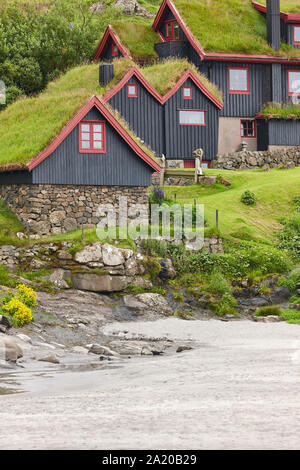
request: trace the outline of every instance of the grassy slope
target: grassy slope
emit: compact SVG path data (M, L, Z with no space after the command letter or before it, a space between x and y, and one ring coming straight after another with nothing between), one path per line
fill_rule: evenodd
M220 185L213 187L194 186L188 187L165 187L166 194L174 197L175 192L179 201L185 203L193 203L196 197L198 203L205 204L205 211L210 227L215 225L215 212L218 208L220 212L219 228L222 234L243 238L243 233L247 233L254 238L272 240L274 232L280 228L279 220L291 210L291 202L294 196L300 194L300 167L290 170L273 170L269 172L263 172L259 170L240 171L212 170L205 170L205 174L215 175L220 174L232 182L230 189ZM240 202L241 195L246 189L254 192L257 198L257 205L253 207L246 206Z
M0 114L0 167L18 164L25 164L47 146L63 127L69 121L91 96L95 94L101 96L110 88L120 81L127 72L134 64L130 60L123 59L115 61L115 77L106 88L101 88L98 84L98 65L86 65L72 69L59 79L49 84L46 90L37 97L19 99ZM149 82L161 92L167 92L188 68L195 68L186 61L169 61L158 66L151 66L142 70ZM198 73L200 79L204 82L220 100L220 92ZM163 73L159 74L161 69Z
M252 7L251 0L174 0L175 4L186 23L205 51L209 52L235 52L253 54L282 55L287 56L300 57L300 51L285 44L283 44L279 52L274 52L268 45L266 39L266 22L262 15Z

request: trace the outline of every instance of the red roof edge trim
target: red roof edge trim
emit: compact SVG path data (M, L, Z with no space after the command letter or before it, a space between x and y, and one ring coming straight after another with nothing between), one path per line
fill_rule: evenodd
M286 63L290 65L299 65L300 60L295 58L296 59L285 57L274 56L260 55L234 54L222 53L211 53L213 52L205 54L204 60L208 62L210 60L219 61L243 62L256 63Z
M291 14L283 12L280 12L280 15L283 20L287 23L300 23L300 14ZM267 10L266 6L261 4L257 2L252 1L252 4L254 8L260 12L265 13L267 12Z
M173 96L188 78L191 78L195 84L203 93L209 99L215 104L218 109L222 109L224 105L205 87L193 71L189 69L184 74L171 90L162 97L152 86L145 78L142 74L136 67L132 67L129 71L119 83L110 91L103 97L103 101L106 102L110 100L113 96L123 88L133 75L135 75L145 88L148 92L152 94L156 100L162 104L166 103L171 96Z
M123 88L123 87L134 74L138 79L144 86L150 94L152 94L161 104L163 99L161 95L157 92L145 78L142 74L136 67L132 67L119 83L103 97L103 101L106 102L110 100L115 94Z
M116 45L120 51L123 56L132 59L132 58L125 47L123 45L117 34L114 31L111 25L108 25L102 38L99 45L97 50L93 58L93 61L97 61L99 58L106 45L108 38L111 37L113 41Z
M157 14L153 23L153 29L157 32L159 26L164 13L166 7L169 7L173 14L189 41L198 53L202 61L205 55L203 50L196 40L191 32L185 23L177 9L171 0L164 0Z
M51 154L62 142L83 118L93 106L95 106L126 142L138 156L146 162L154 171L159 172L162 168L149 156L143 150L117 121L109 111L95 95L89 101L75 116L65 127L45 150L38 156L33 159L27 166L30 172Z
M187 70L185 73L172 89L163 97L163 103L165 103L170 97L174 95L187 79L190 78L201 91L217 108L221 110L224 106L222 102L215 97L202 83L197 76L192 70Z

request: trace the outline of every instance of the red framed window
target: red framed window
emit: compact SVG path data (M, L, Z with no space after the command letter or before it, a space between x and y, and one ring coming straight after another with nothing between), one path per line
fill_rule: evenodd
M79 125L79 149L80 153L106 153L106 129L104 121L82 121Z
M256 121L254 120L241 120L241 137L248 138L255 138L256 136Z
M182 86L183 98L183 99L188 100L192 100L193 98L193 87L189 86L184 86L183 88Z
M118 48L115 43L112 43L112 57L117 57L119 53L119 52Z
M295 25L293 28L293 41L294 45L300 45L300 25Z
M184 160L184 168L195 168L195 160ZM201 164L201 168L206 169L210 168L211 164L211 162L209 161L202 161Z
M300 95L300 70L295 69L291 69L289 70L288 71L288 95L290 96L294 96L299 97Z
M127 89L129 99L130 98L137 98L138 96L138 85L136 84L128 84Z
M177 21L176 20L166 21L166 40L179 40L179 25Z
M179 124L187 126L190 125L202 126L206 126L206 111L204 110L180 109L179 112Z
M249 68L247 67L230 67L228 70L229 89L229 93L232 94L249 94L250 92L249 79Z

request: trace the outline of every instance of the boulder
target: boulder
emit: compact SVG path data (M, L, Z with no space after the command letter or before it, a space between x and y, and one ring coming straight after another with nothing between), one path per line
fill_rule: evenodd
M75 255L75 261L81 264L85 264L93 262L98 262L96 263L102 262L102 243L98 242L91 245L87 246L80 251L78 251Z
M280 316L270 315L266 316L254 316L253 319L256 322L269 323L280 322L285 321Z
M110 347L120 355L158 355L163 353L163 348L158 345L154 345L149 343L145 341L130 341L114 340L109 343Z
M159 260L159 264L160 264L162 268L159 274L159 276L160 278L165 280L168 279L174 279L176 276L176 272L174 268L173 267L172 261L169 259L161 259L163 260Z
M57 358L55 354L50 354L48 355L43 357L37 360L44 362L47 362L55 364L59 364L60 362L58 358Z
M0 360L4 360L10 362L17 362L17 359L23 357L23 352L19 345L17 343L13 338L2 335L0 335Z
M115 356L119 356L117 355L119 354L112 350L108 347L96 344L92 344L94 345L91 345L88 352L98 355L108 356L110 357Z
M178 353L180 353L184 351L192 350L193 348L190 346L182 345L184 346L179 346L176 351Z
M154 16L156 16L151 12L150 12L140 5L139 4L137 0L114 0L113 6L117 9L122 10L124 14L131 15L135 15L150 18Z
M68 283L66 282L65 278L69 277L70 278L71 277L70 273L62 269L55 269L51 274L49 277L49 281L54 284L54 285L60 289L69 289L70 287Z
M286 301L291 297L291 293L289 289L285 287L276 287L272 293L270 295L270 300L272 304L280 304Z
M117 266L125 263L125 257L122 251L122 250L119 249L113 246L106 243L102 246L102 249L103 263L108 266Z
M10 318L4 315L0 315L0 327L2 327L1 329L5 330L2 332L4 332L12 327L12 324Z
M95 292L118 292L123 290L127 288L132 279L125 276L120 276L100 275L92 273L86 273L72 273L71 278L75 289L88 291Z
M172 310L167 301L162 295L153 293L143 293L145 294L130 295L124 296L124 303L126 307L136 310L137 313L141 315L146 314L164 316L172 315Z

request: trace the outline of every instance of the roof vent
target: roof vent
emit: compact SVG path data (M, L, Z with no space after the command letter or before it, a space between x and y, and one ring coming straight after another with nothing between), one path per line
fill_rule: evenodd
M280 49L281 43L281 36L280 13L280 0L267 0L267 39L270 46L276 51Z
M112 64L100 64L99 67L99 82L101 86L105 86L113 79L114 75L114 65Z

